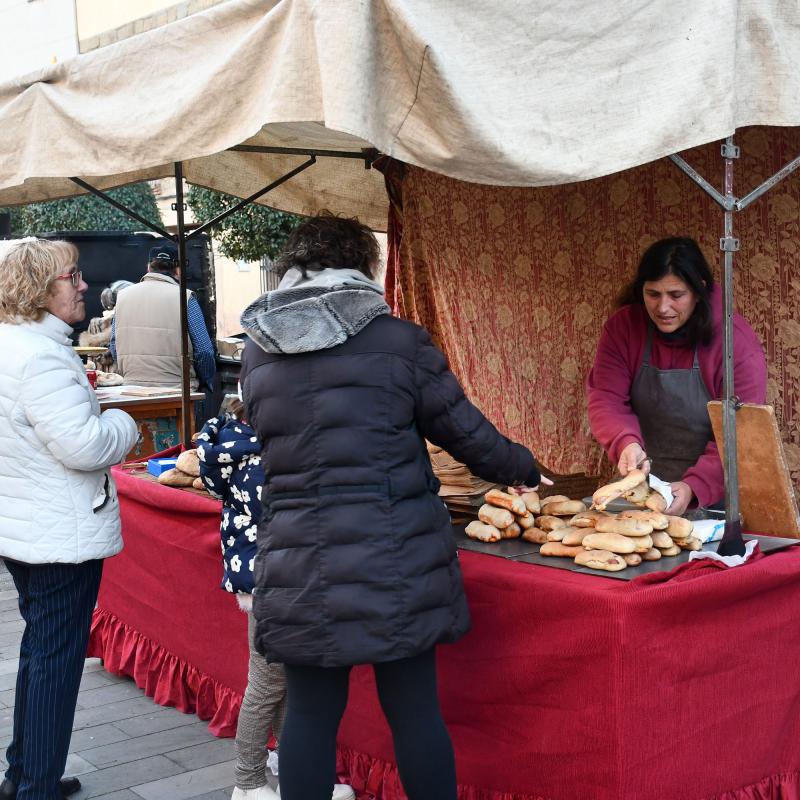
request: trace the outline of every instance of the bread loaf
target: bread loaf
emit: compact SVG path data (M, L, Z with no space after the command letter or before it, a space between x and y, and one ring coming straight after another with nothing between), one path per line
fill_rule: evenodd
M546 515L563 516L567 516L571 517L577 513L587 510L583 502L576 500L571 500L552 502L546 500L542 508L542 513Z
M631 566L636 566L642 563L642 556L636 553L622 555L626 565Z
M513 522L508 526L501 530L501 535L503 539L508 539L519 538L521 534L522 530L518 524Z
M199 490L206 490L206 486L203 482L202 478L198 477L193 480L192 484L192 488Z
M523 531L521 538L526 541L538 544L543 544L547 542L547 538L548 532L536 527L534 527Z
M468 537L473 539L485 542L494 542L499 541L502 537L500 531L495 527L476 520L469 523L465 528L465 532Z
M521 496L509 494L498 489L493 489L486 493L484 497L485 502L498 507L507 509L517 514L524 515L527 511L526 505Z
M650 489L646 481L643 481L624 494L623 498L627 501L635 505L644 506L646 500L650 493Z
M575 557L575 563L581 566L585 566L593 569L609 571L620 571L627 566L622 556L616 554L605 550L586 550L582 549Z
M532 513L528 513L524 515L516 515L515 520L523 529L527 529L535 526L535 517Z
M534 514L539 514L541 510L541 505L538 493L533 491L531 492L526 492L520 496L524 503L528 512Z
M566 527L567 525L566 521L558 517L550 515L542 515L537 518L536 523L537 527L547 531L551 531L560 527Z
M478 511L478 519L486 524L494 526L499 529L505 528L514 522L514 516L510 510L490 505L488 503L481 506Z
M666 531L661 530L659 531L654 531L651 535L653 545L657 548L667 548L672 547L673 541Z
M609 533L615 533L632 537L649 535L653 530L652 523L643 520L622 518L611 516L607 518L598 520L595 526L596 532Z
M557 494L541 498L540 501L542 507L550 503L569 501L571 499L567 496L562 494Z
M675 516L668 516L669 524L668 523L667 533L674 539L685 539L689 537L693 530L693 522L684 518Z
M659 548L663 556L673 556L677 555L681 552L681 548L677 544L673 544L670 548Z
M544 556L563 557L575 558L583 549L579 546L567 546L560 542L546 542L540 549L540 555Z
M559 531L563 531L562 543L567 546L576 546L581 544L585 536L593 532L593 528L579 528L571 526L566 528L556 529Z
M547 533L547 540L550 542L561 542L568 529L568 526L563 526L552 530Z
M652 526L654 531L663 531L667 529L669 522L668 517L664 514L647 509L639 510L627 510L619 513L617 518L624 519L637 519L649 522Z
M159 484L175 487L187 487L192 485L195 477L175 468L164 471L158 477Z
M658 492L652 491L645 501L645 505L647 508L657 512L662 513L666 510L667 504L665 498Z
M629 537L634 544L634 553L641 554L647 553L652 546L653 548L653 541L650 534L645 536L637 537Z
M661 551L655 547L651 547L646 553L642 554L642 559L645 561L656 561L661 559L662 555Z
M190 449L183 452L177 457L176 468L185 473L196 477L200 477L200 467L199 456L196 449Z
M690 537L679 545L681 549L691 551L698 551L702 549L702 543L699 538L694 537Z
M633 469L623 478L617 481L601 487L594 492L593 497L592 507L598 510L604 510L607 504L621 496L645 480L645 476L639 469Z
M594 528L597 521L609 515L605 512L593 510L586 510L575 515L569 520L569 524L581 528Z
M616 553L624 554L634 552L636 546L632 538L616 533L596 533L588 533L582 542L582 546L588 550L604 550Z

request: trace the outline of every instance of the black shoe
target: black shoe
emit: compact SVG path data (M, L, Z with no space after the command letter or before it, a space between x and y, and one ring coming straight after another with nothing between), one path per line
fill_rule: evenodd
M74 794L81 789L81 783L77 777L71 776L62 778L59 783L62 795L65 798ZM15 800L17 791L16 785L9 779L5 778L0 785L0 800Z

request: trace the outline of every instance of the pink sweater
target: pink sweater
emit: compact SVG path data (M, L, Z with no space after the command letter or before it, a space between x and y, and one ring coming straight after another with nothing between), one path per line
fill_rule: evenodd
M633 382L641 365L646 343L648 317L643 305L630 305L622 308L606 321L599 343L594 365L587 379L588 413L592 433L608 454L612 462L616 463L623 448L633 441L644 445L638 420L631 407L630 394ZM744 318L734 314L734 392L744 402L764 404L766 395L767 372L763 348L755 333ZM717 502L724 497L724 473L716 443L712 439L694 466L684 474L683 479L691 488L699 504L703 506ZM703 380L712 398L720 399L722 395L723 372L722 361L722 291L716 283L712 289L711 301L715 331L710 345L698 347L698 359ZM693 349L683 344L667 341L654 330L650 365L660 369L689 369L693 362Z

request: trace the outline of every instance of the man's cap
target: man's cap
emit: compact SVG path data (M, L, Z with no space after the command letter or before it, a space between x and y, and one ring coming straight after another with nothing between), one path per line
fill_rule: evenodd
M178 249L176 244L168 242L154 246L150 249L148 259L148 264L154 261L164 263L169 263L177 265L178 261Z

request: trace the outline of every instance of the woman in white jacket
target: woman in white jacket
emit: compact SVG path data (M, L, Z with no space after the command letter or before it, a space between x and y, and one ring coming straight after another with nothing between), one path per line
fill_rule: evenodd
M22 638L16 688L13 738L7 752L8 768L0 788L0 800L57 800L81 788L76 778L63 778L93 609L96 601L104 559L122 549L118 503L109 467L121 461L137 440L137 428L132 418L120 410L101 411L81 362L71 345L72 326L86 316L83 297L87 287L77 266L78 252L71 243L30 238L0 243L0 465L0 553L18 589L20 611L26 625Z

